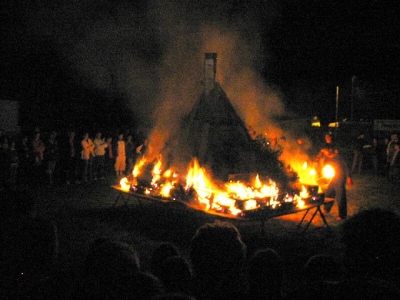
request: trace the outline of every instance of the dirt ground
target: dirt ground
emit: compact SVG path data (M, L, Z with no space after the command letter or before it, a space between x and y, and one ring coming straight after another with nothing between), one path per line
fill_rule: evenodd
M61 185L53 187L46 186L30 191L30 195L35 201L36 215L53 220L57 223L60 246L60 267L72 280L78 274L90 242L97 237L108 237L118 239L134 245L138 252L143 270L147 269L152 250L162 241L169 241L174 243L180 248L183 255L187 255L189 243L197 228L207 222L212 222L215 217L190 209L179 204L167 204L145 201L140 205L134 200L126 205L121 201L114 207L118 193L112 188L113 180L103 182L98 182L88 185ZM248 248L248 255L258 248L269 247L276 249L286 263L286 268L289 285L299 280L302 267L310 256L320 253L329 253L340 256L342 248L340 241L340 228L343 221L336 221L337 208L335 204L330 214L325 214L329 229L317 214L307 230L298 230L297 225L303 216L302 212L268 220L264 222L232 221L239 229ZM362 210L378 207L392 210L400 214L400 185L389 182L385 176L360 175L353 177L353 185L347 187L349 218ZM310 213L306 218L306 222L311 217Z

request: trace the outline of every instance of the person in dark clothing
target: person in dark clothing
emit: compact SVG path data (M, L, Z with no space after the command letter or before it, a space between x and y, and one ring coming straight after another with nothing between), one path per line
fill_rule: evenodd
M51 186L54 182L54 175L56 168L56 166L59 160L59 149L58 142L56 139L56 132L51 132L47 141L45 145L44 158L44 160L46 164L46 173L48 177L48 182Z
M400 149L400 142L399 144L398 142L394 144L394 152L390 162L389 163L390 173L391 175L390 180L393 181L398 181L400 178L400 153L399 155Z
M371 146L366 139L364 133L360 133L355 142L354 149L354 153L353 160L350 172L350 174L353 174L357 167L357 171L359 175L360 174L363 168L363 162L365 154L365 151L369 148L371 148Z
M334 197L336 203L338 207L339 215L336 219L341 220L346 219L347 215L347 204L346 185L349 174L348 168L346 163L336 147L335 147L331 136L328 134L325 138L327 143L321 150L317 156L316 159L321 169L325 166L329 165L333 168L334 172L333 176L330 180L327 186L325 193L325 197ZM326 204L324 207L325 211L329 213L332 207L332 204Z
M343 223L341 233L341 241L344 246L343 259L346 270L346 277L337 288L336 292L339 299L400 299L400 292L399 288L400 276L400 216L395 212L390 210L378 208L363 210L347 220Z
M196 232L191 241L189 254L194 274L194 289L193 294L196 299L205 299L209 300L216 299L220 300L245 299L245 282L243 273L246 257L246 247L237 228L233 224L228 222L217 221L213 223L207 223L199 228Z
M251 256L246 265L247 285L246 299L257 300L264 300L268 299L275 300L283 299L282 290L284 278L284 263L277 251L271 248L258 249L252 256Z
M136 153L132 135L128 135L127 137L125 147L126 145L125 153L126 151L126 161L127 173L128 175L132 173L134 166L136 155Z

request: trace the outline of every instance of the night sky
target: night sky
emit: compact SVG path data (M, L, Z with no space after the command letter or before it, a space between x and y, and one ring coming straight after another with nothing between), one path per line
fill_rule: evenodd
M336 87L339 86L339 118L368 119L400 119L398 78L400 74L399 8L395 1L334 1L287 0L283 1L246 1L242 0L214 1L209 0L139 1L84 0L80 1L31 1L15 0L2 5L2 37L0 77L2 99L21 101L22 126L35 124L63 127L72 124L79 126L118 126L128 122L165 126L189 111L201 92L202 68L204 52L218 52L217 80L225 90L233 103L246 122L260 123L268 115L294 115L305 119L315 115L326 121L333 121L335 114ZM252 112L244 112L247 106L252 106Z

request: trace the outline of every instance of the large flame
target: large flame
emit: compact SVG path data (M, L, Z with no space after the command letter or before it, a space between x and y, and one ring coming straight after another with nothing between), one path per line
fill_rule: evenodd
M267 206L274 208L280 205L282 200L278 199L280 192L275 182L268 178L264 180L258 174L249 182L238 180L232 180L222 185L218 185L212 180L212 176L200 164L198 160L194 158L188 167L186 177L179 176L170 169L162 172L162 158L161 155L152 163L150 186L142 187L142 193L146 195L157 196L165 198L175 199L171 192L180 185L182 191L193 196L189 201L195 201L206 211L211 210L236 216L242 212L256 209ZM132 190L132 186L138 183L140 177L144 171L148 162L149 161L143 156L135 165L131 175L120 180L120 188L125 191ZM309 192L304 184L298 194L285 197L283 201L286 203L290 202L300 207L305 205L304 199L310 197ZM303 171L308 173L307 182L316 182L317 172L305 162L303 165ZM137 191L137 186L132 191Z

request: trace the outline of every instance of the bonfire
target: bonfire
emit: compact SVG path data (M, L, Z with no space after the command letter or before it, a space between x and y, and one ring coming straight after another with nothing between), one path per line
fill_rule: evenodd
M317 182L321 182L321 178L317 178L317 173L314 168L304 167L307 174L308 184L299 184L289 191L282 191L271 178L263 178L258 174L248 174L248 180L241 180L234 177L227 182L218 182L212 179L210 172L200 165L196 158L189 164L186 174L180 174L172 169L163 170L162 157L158 156L155 160L149 161L144 157L137 162L131 174L120 181L120 188L126 192L139 194L144 196L160 198L172 201L182 202L192 207L208 212L220 213L230 216L244 216L261 211L283 209L287 210L301 208L310 203L324 201L322 188ZM325 166L324 184L328 183L333 174L332 168Z

